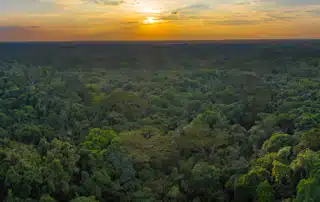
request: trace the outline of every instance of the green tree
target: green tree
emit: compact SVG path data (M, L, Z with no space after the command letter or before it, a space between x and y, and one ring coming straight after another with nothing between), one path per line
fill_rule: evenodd
M294 141L293 137L287 134L273 134L269 139L265 141L262 147L262 151L265 152L278 152L279 150L280 149L285 146L290 146L292 145Z
M304 133L302 137L302 142L300 144L305 148L310 148L311 150L318 151L320 148L320 128L314 128Z
M234 197L235 201L245 201L252 200L255 198L256 190L259 184L267 180L267 181L270 180L270 173L265 169L261 167L254 167L246 174L240 175L234 182Z
M115 132L111 130L104 130L97 128L93 128L95 129L91 129L89 133L85 138L85 140L82 144L84 147L88 149L96 152L100 152L107 148L111 143L112 140L117 136Z
M273 202L275 198L274 196L274 192L272 186L267 182L269 181L264 181L259 184L256 190L257 194L257 201L262 202Z
M298 185L297 188L297 196L295 200L293 201L298 202L315 202L319 200L320 196L320 186L319 179L315 178L309 178L305 179L302 179Z
M81 196L83 197L78 197L74 199L73 199L69 202L98 202L95 198L94 196L86 197L85 197Z
M276 183L283 184L289 184L290 182L291 176L292 170L291 172L290 166L288 166L280 162L275 160L273 163L272 174L272 175L275 179Z
M56 200L49 195L43 195L42 197L41 195L40 202L56 202Z

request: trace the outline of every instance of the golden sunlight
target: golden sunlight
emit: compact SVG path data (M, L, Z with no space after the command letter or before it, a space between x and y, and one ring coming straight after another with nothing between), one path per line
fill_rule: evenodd
M157 19L154 17L148 17L141 22L144 24L153 24L163 22L162 20L158 19Z

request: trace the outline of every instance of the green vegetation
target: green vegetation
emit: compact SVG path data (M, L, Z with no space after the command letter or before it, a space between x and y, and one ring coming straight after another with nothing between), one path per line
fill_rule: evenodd
M154 60L161 68L148 67L153 64L131 59L114 59L110 64L102 60L92 61L93 55L78 55L81 66L75 61L64 59L70 67L59 66L63 61L57 61L61 53L36 60L29 62L33 58L23 58L12 50L2 56L0 63L0 201L17 202L44 202L67 201L75 202L116 201L150 202L161 201L214 201L246 202L250 201L269 202L276 201L317 202L320 198L320 51L301 53L307 49L298 46L288 50L282 46L270 48L261 45L242 49L248 53L235 53L236 47L225 47L220 55L214 47L211 55L209 47L195 48L203 51L184 59L184 53L177 53L177 62L169 52L167 61ZM121 68L107 67L118 62ZM135 68L130 68L131 62Z

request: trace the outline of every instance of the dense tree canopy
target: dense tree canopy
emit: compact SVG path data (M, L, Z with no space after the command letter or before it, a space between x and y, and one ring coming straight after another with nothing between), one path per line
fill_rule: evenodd
M0 201L17 202L44 202L67 201L75 202L116 201L150 202L161 201L227 201L240 202L257 201L261 202L284 201L320 201L320 55L316 45L291 44L265 45L192 45L144 46L136 45L107 48L103 45L72 45L68 48L56 45L0 45ZM26 47L38 52L39 56L34 56Z

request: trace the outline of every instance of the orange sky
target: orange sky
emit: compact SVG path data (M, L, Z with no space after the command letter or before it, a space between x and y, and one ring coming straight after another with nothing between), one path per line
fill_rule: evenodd
M234 39L258 39L281 38L320 38L320 2L316 0L213 0L208 4L209 0L3 0L0 4L0 41L54 41L93 40L207 40Z

